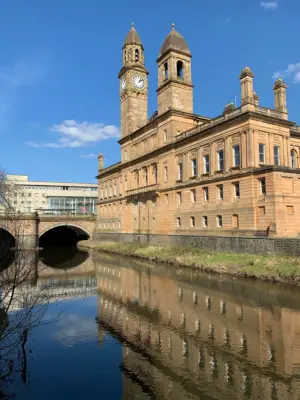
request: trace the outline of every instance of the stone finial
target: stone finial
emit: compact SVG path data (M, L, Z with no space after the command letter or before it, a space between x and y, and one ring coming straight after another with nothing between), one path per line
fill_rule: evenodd
M287 87L287 86L284 82L282 78L278 78L275 82L273 88L273 90L280 89L278 88L282 88L286 89Z
M98 158L98 170L100 171L104 169L104 158L103 154L99 153Z
M240 74L240 79L242 79L248 76L254 78L254 75L250 68L247 66L244 68L243 69Z
M259 97L256 92L253 92L253 97L254 103L255 105L259 105Z
M226 105L224 109L223 114L229 113L235 110L236 107L235 107L234 103L230 103Z

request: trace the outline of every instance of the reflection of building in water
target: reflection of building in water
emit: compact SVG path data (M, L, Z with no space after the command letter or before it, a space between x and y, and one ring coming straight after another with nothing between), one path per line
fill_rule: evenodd
M88 258L84 263L76 267L67 269L57 269L46 266L40 261L38 265L38 269L29 265L28 267L28 278L32 278L30 272L36 272L35 279L29 279L14 289L14 294L12 303L9 307L10 311L15 311L23 308L29 297L36 299L35 303L39 304L64 300L91 296L96 294L96 280L94 270L94 264L92 259ZM4 308L10 300L11 296L6 296L2 299L3 292L0 292L1 300Z
M123 368L125 376L140 386L145 393L154 393L163 398L181 399L186 398L197 399L206 394L210 398L222 399L227 398L278 399L299 399L300 383L296 376L299 372L300 342L300 313L278 307L262 308L229 292L219 292L201 284L193 285L157 275L152 275L145 270L141 271L98 264L96 268L97 285L100 292L99 301L99 325L119 339L124 346L123 355Z

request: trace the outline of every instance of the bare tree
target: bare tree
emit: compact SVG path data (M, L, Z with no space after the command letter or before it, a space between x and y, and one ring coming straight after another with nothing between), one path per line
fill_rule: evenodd
M22 216L15 208L15 201L20 192L19 184L8 183L4 172L0 170L0 384L13 378L18 371L26 382L27 371L27 362L25 345L29 334L37 325L41 324L48 302L48 298L45 291L33 288L32 282L36 282L37 274L37 253L33 251L26 251L24 239L25 228Z

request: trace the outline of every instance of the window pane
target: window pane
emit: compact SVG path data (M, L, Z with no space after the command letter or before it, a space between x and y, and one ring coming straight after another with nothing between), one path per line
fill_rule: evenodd
M265 145L260 143L259 146L259 162L261 163L265 163Z
M240 166L240 146L238 145L233 147L233 166L237 167Z
M224 168L224 152L223 150L219 150L217 153L218 165L218 170L223 170Z
M279 146L274 146L274 164L275 166L279 166L280 164L280 159Z

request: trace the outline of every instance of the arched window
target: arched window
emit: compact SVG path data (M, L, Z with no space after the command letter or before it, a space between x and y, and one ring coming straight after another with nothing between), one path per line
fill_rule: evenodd
M146 167L144 170L145 185L146 186L148 186L148 170Z
M135 51L135 62L138 62L139 60L139 51L137 48Z
M232 226L234 229L238 229L239 227L239 218L237 214L234 214L232 217Z
M139 172L137 169L135 172L136 184L138 188L139 186Z
M291 167L293 168L297 168L297 156L296 151L292 150L290 154L291 160Z
M177 61L177 78L179 78L183 79L184 77L184 69L183 62L181 61Z
M180 228L181 226L181 218L179 217L177 217L177 227Z
M168 79L168 64L167 61L164 65L164 79Z

